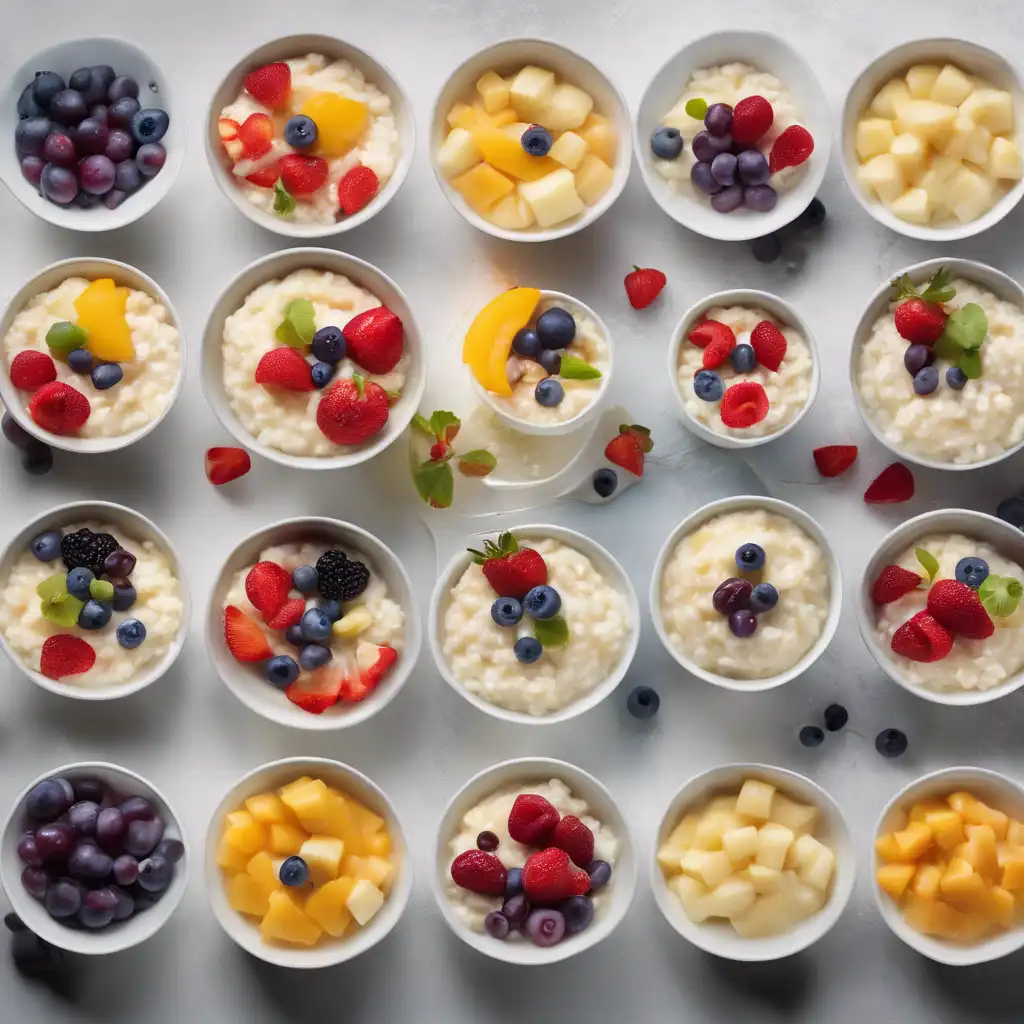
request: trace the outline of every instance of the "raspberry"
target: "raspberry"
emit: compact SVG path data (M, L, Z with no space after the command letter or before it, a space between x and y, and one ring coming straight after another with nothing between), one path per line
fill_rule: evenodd
M56 380L57 373L54 361L47 353L35 350L23 350L16 355L10 365L10 379L12 384L20 390L33 391L42 386Z

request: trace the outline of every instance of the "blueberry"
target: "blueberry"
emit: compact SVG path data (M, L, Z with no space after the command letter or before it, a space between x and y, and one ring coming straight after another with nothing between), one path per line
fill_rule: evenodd
M796 220L794 225L797 230L806 230L821 226L826 218L826 210L824 205L819 198L814 198L803 212Z
M300 648L298 661L301 668L305 671L312 671L326 664L332 660L333 654L330 648L319 644L306 644Z
M564 398L564 389L560 382L549 376L537 383L534 393L535 399L539 405L546 407L554 407L560 404Z
M541 656L543 649L541 643L534 637L526 636L518 639L514 646L514 653L518 661L525 664L531 664L537 661Z
M491 618L498 625L504 627L515 626L523 617L523 604L518 599L511 597L498 597L491 606Z
M127 159L115 164L115 188L129 194L138 190L143 183L142 174L137 163L134 159Z
M332 623L339 620L343 614L342 606L340 601L332 599L321 602L320 607Z
M594 915L594 909L590 899L585 896L574 896L560 903L558 908L564 916L566 934L574 934L582 931L592 922Z
M61 551L61 534L57 531L49 531L36 536L30 543L30 549L32 553L39 561L48 562L60 557Z
M535 359L541 352L542 346L536 331L528 327L524 327L517 331L512 340L512 350L517 354L526 358Z
M606 498L610 497L616 490L618 480L616 472L609 468L600 468L593 473L592 484L595 491L599 497Z
M698 398L707 402L719 401L724 393L724 384L720 376L713 371L701 369L695 376L693 382L693 389Z
M133 606L137 599L137 592L134 586L126 580L119 580L114 587L114 595L112 605L114 611L122 612L126 611Z
M17 111L20 119L25 119L42 115L44 112L35 99L33 94L34 88L34 83L27 84L18 98L17 105Z
M801 744L806 747L811 748L817 747L823 743L825 738L824 732L818 726L803 726L799 733L799 739Z
M333 364L341 361L345 355L347 346L342 330L336 326L331 325L318 329L312 339L312 353L317 360Z
M763 263L771 263L777 260L782 254L782 243L778 232L752 240L749 244L752 255L757 261Z
M776 587L770 583L764 582L754 587L751 593L749 603L749 611L760 614L771 610L778 604L779 595Z
M966 385L968 378L965 372L959 366L951 366L947 368L945 376L947 384L950 388L958 391L963 389Z
M576 323L571 313L560 307L551 307L543 312L537 319L536 328L537 335L543 348L548 349L560 349L568 347L574 340L576 333Z
M536 360L549 375L557 375L560 371L561 367L562 355L561 351L553 349L542 349L539 354Z
M50 118L67 127L75 126L87 116L88 106L83 95L75 90L63 89L52 98L49 105Z
M116 363L102 363L94 367L91 373L91 379L94 386L99 390L106 390L118 384L123 378L123 371L120 365Z
M268 660L265 666L265 676L270 683L281 689L286 689L299 675L299 666L292 657L285 655L279 655Z
M104 102L108 97L109 89L115 78L114 69L109 65L102 64L91 67L85 93L86 100L90 105Z
M740 609L730 613L728 623L731 631L737 638L745 638L753 635L757 628L757 619L753 612L748 609Z
M80 628L88 630L99 630L108 624L112 615L112 610L111 606L92 599L88 599L79 614L78 623Z
M875 747L878 753L883 756L893 758L901 756L906 750L908 746L908 739L902 731L894 728L885 728L875 738Z
M306 565L295 567L292 573L292 583L294 588L304 595L314 594L318 588L319 582L318 573L314 567Z
M112 128L130 130L132 119L140 110L140 104L136 98L126 96L113 101L108 109L108 125Z
M35 476L45 475L53 468L53 453L49 447L40 443L40 447L29 450L22 454L21 463L22 469L30 475Z
M307 642L302 634L301 627L296 624L287 628L285 632L285 640L293 646L300 647L305 646Z
M933 366L925 366L914 375L913 385L915 393L922 396L933 393L938 386L939 380L937 369Z
M323 608L316 607L307 610L303 615L300 621L300 627L303 635L307 641L316 642L328 639L331 635L332 625L332 620Z
M636 686L627 697L627 710L635 718L642 720L650 719L656 715L660 707L660 698L657 692L653 688L645 686Z
M146 639L146 627L139 619L130 618L124 620L117 626L116 635L119 644L126 649L134 649L140 646Z
M47 139L51 133L52 126L50 120L45 117L34 117L19 122L15 129L15 150L18 157L34 156L47 158L44 154L44 148Z
M521 144L524 151L532 156L543 157L550 151L553 141L551 134L548 130L538 125L533 125L521 135Z
M71 351L67 357L67 362L70 369L77 374L86 375L90 375L95 364L93 356L87 349L79 348Z
M301 856L288 856L281 864L279 871L279 880L287 887L298 887L303 885L309 880L309 870L306 862Z
M558 614L561 608L561 597L555 589L547 585L541 585L533 588L527 593L523 601L523 606L528 614L535 619L544 620L552 618Z
M830 732L836 732L845 727L849 719L849 714L847 710L844 706L837 704L830 704L824 711L824 718L825 728Z
M95 576L92 571L84 567L78 567L69 571L66 578L66 586L69 593L80 600L86 600L90 597L89 587Z
M912 344L907 347L904 353L904 364L906 369L911 376L916 376L920 371L934 362L935 354L932 347L924 344Z
M680 132L677 128L662 126L654 130L651 139L651 149L656 157L666 160L675 160L681 155L684 143Z
M284 135L286 143L296 149L304 149L310 147L316 141L318 132L316 124L310 117L303 115L295 115L285 124Z
M107 93L107 100L112 104L122 99L127 98L136 99L139 93L139 86L137 81L130 76L124 75L114 78L109 87Z
M36 74L32 87L34 100L42 108L47 108L55 96L66 88L66 83L60 75L50 71L44 71Z
M976 557L967 557L959 560L955 568L955 578L973 589L978 589L989 575L990 571L989 565L984 559Z
M743 343L735 346L730 353L730 358L731 364L735 372L740 373L748 373L752 371L757 364L756 352L750 344Z
M132 135L140 145L159 142L163 137L169 128L169 118L166 112L159 109L147 108L138 111L132 118L130 127Z
M322 389L332 380L336 372L336 366L331 363L323 361L319 361L314 363L311 369L312 382L317 389Z
M509 868L506 873L505 900L509 899L523 892L522 879L522 868Z
M591 881L591 887L590 891L593 892L601 888L609 882L612 874L612 868L608 862L601 860L593 860L586 868Z
M736 565L742 570L751 571L759 570L765 565L766 555L762 547L752 542L739 546L735 554Z

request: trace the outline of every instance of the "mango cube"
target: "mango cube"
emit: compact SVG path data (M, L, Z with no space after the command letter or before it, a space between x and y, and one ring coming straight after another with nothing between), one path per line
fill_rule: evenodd
M381 831L364 837L365 843L365 852L370 855L382 858L387 858L391 851L391 844L390 837L386 831Z
M1005 889L1013 891L1024 889L1024 849L1014 846L1002 864L1002 874L1000 884Z
M218 866L225 870L233 872L245 872L250 858L248 854L240 850L235 846L228 842L226 834L221 837L218 847L216 859Z
M384 894L369 881L362 879L356 881L346 901L347 908L360 926L367 924L376 914L384 903Z
M352 920L352 915L346 904L356 883L353 878L342 876L323 885L308 897L304 909L305 913L325 932L334 937L342 937Z
M966 824L977 825L989 825L992 829L996 839L1000 841L1005 840L1010 820L1006 814L991 807L969 793L957 792L948 797L950 806L960 814Z
M559 164L548 156L532 156L526 152L520 142L496 128L488 126L479 126L473 130L473 140L480 153L483 160L493 168L505 174L522 181L535 181L559 169Z
M584 138L572 131L565 131L555 140L548 154L549 158L555 161L559 164L572 170L576 169L588 151L588 145Z
M92 280L74 301L77 317L77 325L87 334L86 347L100 361L124 363L133 361L135 357L131 329L126 318L126 307L130 289L117 286L112 277Z
M915 875L917 868L913 863L891 863L879 867L876 872L876 881L880 888L895 900L899 900Z
M977 873L987 880L994 880L998 871L998 864L995 835L991 827L986 825L966 825L967 841L955 849L961 856L968 861Z
M883 118L864 118L857 124L855 136L855 146L858 157L863 161L879 154L889 152L895 137L892 120Z
M893 836L895 844L905 859L918 859L927 851L932 842L932 831L924 822L909 822L906 829L894 831Z
M314 946L323 932L317 923L307 916L290 893L283 890L270 894L268 909L261 922L260 929L264 937L299 945Z
M251 876L245 873L239 873L230 880L227 887L227 897L229 905L238 912L249 916L262 917L270 907L267 893Z
M320 831L326 819L328 803L328 788L322 780L312 780L302 787L287 787L280 792L282 801L292 810L302 826L308 832Z
M509 105L510 88L503 78L493 70L489 70L477 81L476 86L477 91L480 95L486 113L494 113Z
M342 840L331 836L315 835L305 841L300 849L299 854L307 863L314 886L319 886L338 877L344 852L344 844Z
M770 818L773 798L776 790L774 786L757 779L746 779L743 784L736 800L736 812L757 821L766 821Z
M437 154L438 164L446 179L463 173L481 161L482 157L470 131L464 128L452 128ZM364 616L370 619L365 628L372 624L372 617L364 611ZM345 617L337 622L344 622Z
M225 842L242 853L252 854L262 845L264 833L262 828L248 811L240 810L227 814L227 825L224 835Z
M245 802L245 807L257 822L268 825L294 822L294 817L278 795L272 792L267 792L248 798Z
M930 829L936 845L946 851L950 850L966 839L962 820L960 815L946 806L945 809L930 812L924 816L924 822Z
M468 205L482 216L501 199L514 190L515 186L510 179L486 163L480 163L463 173L452 178L449 183L462 197Z
M911 884L912 891L921 898L933 900L939 898L940 885L944 872L942 867L936 864L921 864L917 869ZM899 867L906 867L911 865L895 865Z
M308 834L300 827L289 824L272 824L268 830L268 847L270 852L281 857L285 857L297 854Z
M266 851L259 851L249 861L246 868L246 872L257 884L266 895L267 895L284 887L279 878L279 869Z
M925 900L912 895L907 903L905 911L905 920L912 928L924 934L952 940L960 940L964 934L966 926L966 915L941 901Z
M530 206L538 224L543 228L550 227L576 216L585 209L585 203L577 189L577 183L571 171L566 168L560 168L538 180L520 184L520 194ZM577 174L583 174L589 157L584 162Z
M946 800L925 798L917 801L912 806L907 817L908 822L926 821L930 814L949 811L949 806Z

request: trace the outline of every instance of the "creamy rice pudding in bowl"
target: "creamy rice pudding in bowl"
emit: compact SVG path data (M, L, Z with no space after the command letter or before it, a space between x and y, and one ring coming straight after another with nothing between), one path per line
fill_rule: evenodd
M471 548L456 555L442 572L431 597L428 637L435 663L446 682L478 709L512 723L549 724L568 720L597 705L615 689L635 655L639 639L640 615L635 590L621 565L603 547L579 533L555 525L525 525L505 532L467 537Z
M502 762L477 774L449 801L438 826L432 882L434 897L448 926L461 940L487 956L510 963L532 965L554 963L584 951L608 936L625 916L634 895L637 871L636 852L627 822L612 796L599 781L576 766L558 760L532 757Z
M95 258L74 258L50 265L32 277L10 300L0 322L0 337L3 347L3 368L0 372L0 399L23 428L49 445L73 452L94 453L120 449L144 437L160 423L175 403L184 380L185 346L176 312L162 289L140 270L117 261Z
M410 167L415 144L415 128L409 99L391 72L371 56L347 42L324 35L294 35L265 44L236 63L215 92L208 112L206 139L208 161L221 190L244 216L270 231L296 238L316 238L339 234L360 225L380 211L398 191Z
M776 499L756 496L739 496L712 502L690 515L670 534L655 563L650 596L651 617L659 637L673 658L687 671L712 684L744 692L764 690L785 684L808 670L830 643L838 623L842 600L840 567L823 529L801 509Z
M31 522L10 541L0 556L0 645L15 666L33 682L57 694L85 700L105 700L132 694L158 680L173 665L184 643L191 607L180 561L168 538L147 518L127 507L105 502L78 502L56 507Z
M874 436L898 456L932 469L963 470L992 465L1019 450L1024 443L1024 288L999 270L967 259L936 259L908 267L879 288L868 304L854 332L850 364L851 383L859 412Z
M815 400L820 378L819 359L814 339L806 322L789 303L769 293L738 289L712 294L690 308L677 325L669 349L668 363L670 379L682 409L682 422L698 437L716 446L729 448L752 447L776 439L791 430L804 416Z
M992 516L963 509L948 509L923 514L900 525L884 538L866 565L857 606L858 625L868 650L888 676L904 688L930 701L958 706L990 702L1016 690L1024 683L1024 610L1018 606L1024 587L1024 537L1018 529Z

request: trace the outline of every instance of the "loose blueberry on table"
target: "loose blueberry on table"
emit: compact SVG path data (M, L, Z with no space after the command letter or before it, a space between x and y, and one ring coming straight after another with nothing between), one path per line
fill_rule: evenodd
M5 410L0 421L4 438L21 454L21 464L24 471L33 476L45 475L53 468L53 453L50 447L30 434Z

